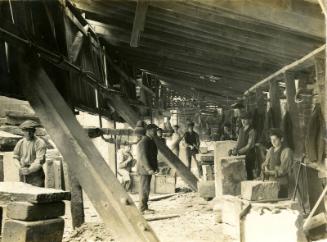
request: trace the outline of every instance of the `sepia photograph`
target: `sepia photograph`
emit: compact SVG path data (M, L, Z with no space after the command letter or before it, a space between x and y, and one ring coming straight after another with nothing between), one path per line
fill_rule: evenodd
M0 0L0 242L327 242L327 70L326 66L327 0Z

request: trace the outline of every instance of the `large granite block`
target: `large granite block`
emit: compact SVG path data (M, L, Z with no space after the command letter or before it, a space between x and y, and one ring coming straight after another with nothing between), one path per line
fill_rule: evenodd
M217 175L216 173L218 164L219 163L221 158L223 157L227 157L228 155L228 151L236 146L236 141L217 141L212 143L214 143L214 156L215 178L217 182ZM218 196L222 193L219 190L219 188L217 183L216 181L216 196Z
M215 180L216 196L229 195L241 195L241 182L246 180L245 157L246 156L233 156L231 157L222 157L217 160L215 168Z
M7 220L4 224L4 228L3 233L2 242L61 242L62 240L64 229L64 219L60 218L55 218L57 219L52 219L41 221L30 222L14 220Z
M26 202L13 202L13 203L8 204L6 213L7 217L12 219L26 221L33 221L50 219L59 217L64 215L65 213L65 203L63 202L49 203L38 204L34 204Z
M244 181L242 182L241 183L241 195L243 199L254 201L273 200L277 200L278 198L279 187L279 183L275 181Z
M255 206L251 203L252 207L248 214L244 218L241 225L242 237L243 242L304 242L308 241L302 229L303 225L303 218L300 211L293 206L294 202L278 202L271 206L267 207L268 203L259 203Z
M0 201L5 202L21 201L35 203L50 203L59 202L63 200L70 200L70 193L62 190L53 189L49 188L42 188L30 185L25 183L19 182L0 182Z

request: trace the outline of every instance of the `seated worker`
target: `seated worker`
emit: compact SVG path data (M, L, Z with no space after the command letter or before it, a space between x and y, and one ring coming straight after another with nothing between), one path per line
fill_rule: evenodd
M230 154L235 155L245 155L245 162L247 174L247 180L253 180L254 178L253 169L254 171L255 157L255 138L256 134L254 129L252 128L251 123L251 116L247 113L246 113L241 116L241 120L242 126L239 130L239 133L236 146L231 152L230 150Z
M284 198L288 198L289 177L289 173L291 168L293 164L293 151L289 148L284 146L283 141L283 136L281 130L277 129L271 129L270 134L270 138L272 146L268 151L266 155L266 159L262 165L262 170L263 178L272 181L278 181L280 185L279 197Z
M118 167L118 174L119 174L121 178L121 182L126 191L129 191L131 187L131 180L130 173L132 169L135 165L136 164L136 160L134 159L132 154L131 151L131 147L130 145L126 145L118 151L117 155Z
M194 124L195 123L191 122L187 124L188 129L184 135L184 144L186 148L186 156L189 170L191 170L192 157L194 159L197 165L199 176L200 177L202 177L202 168L201 164L197 161L196 156L196 155L199 151L200 144L199 135L193 130L194 128Z
M223 127L223 131L221 136L220 137L220 141L231 140L235 140L236 138L232 130L231 125L231 124L227 122L225 123L224 123Z
M45 163L46 147L46 143L42 139L35 136L36 127L41 126L36 122L31 120L27 120L20 125L20 127L24 133L24 138L18 141L14 149L14 159L18 161L20 165L19 173L20 177L20 181L36 186L40 187L44 187L45 177L42 165Z

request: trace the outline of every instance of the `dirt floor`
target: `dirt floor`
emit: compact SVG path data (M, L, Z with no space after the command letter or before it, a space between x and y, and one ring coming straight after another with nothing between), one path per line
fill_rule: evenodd
M156 215L178 214L181 217L149 222L150 225L156 233L162 242L197 242L208 241L213 242L232 241L227 238L223 238L222 231L222 225L215 223L215 215L212 209L212 203L206 201L199 197L197 193L181 191L172 197L157 201L149 202L150 207L156 211ZM66 216L66 230L64 236L64 242L96 242L119 241L119 238L114 238L111 232L105 229L99 217L93 208L92 204L86 199L85 204L86 224L73 232L70 226L70 218ZM138 196L133 194L131 196L135 202L138 200Z

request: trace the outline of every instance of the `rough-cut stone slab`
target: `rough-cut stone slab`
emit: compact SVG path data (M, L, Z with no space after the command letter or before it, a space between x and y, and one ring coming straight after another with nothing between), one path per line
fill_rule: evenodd
M48 203L59 202L63 200L70 200L70 193L62 190L53 189L49 188L42 188L30 185L25 183L19 182L0 182L0 202L5 202L22 201L34 203Z
M0 130L0 151L12 151L14 148L16 144L21 138L21 136L16 135L3 131Z
M237 241L237 242L241 241L241 222L240 215L243 208L243 204L241 199L235 196L228 195L224 195L221 200L222 206L222 215L223 231L224 235L227 235L233 239L233 241Z
M12 202L7 206L7 210L6 213L7 217L12 219L26 221L33 221L50 219L57 218L64 215L65 213L65 203L63 202L50 203L34 204L26 202Z
M203 154L200 153L196 155L197 160L203 162L212 162L213 164L214 160L214 152L210 151L212 152L210 152Z
M215 178L216 192L216 196L229 195L241 195L241 182L246 180L245 157L246 156L234 156L232 157L222 157L217 160L215 168Z
M222 157L227 157L228 155L228 151L236 146L236 141L218 141L214 142L214 158L215 174L216 186L215 184L216 190L216 196L221 196L221 186L219 186L218 181L218 176L217 172L218 166L220 161Z
M13 158L13 152L4 152L3 164L4 176L4 181L9 182L18 182L20 181L19 172L18 173L19 169L20 165L19 165L18 161Z
M306 242L308 241L302 229L303 225L303 218L299 210L287 208L283 208L283 204L278 204L279 207L274 209L267 209L266 206L269 203L261 203L261 208L252 208L248 214L244 217L242 228L243 242L299 242Z
M241 184L241 195L243 199L254 201L273 200L277 200L278 198L279 187L279 183L275 181L243 181Z
M215 180L214 179L214 170L213 165L202 165L203 173L203 179L207 181Z
M3 233L2 242L61 242L62 240L64 229L64 219L60 218L55 218L57 219L52 219L41 221L30 222L14 220L6 220L4 226Z
M198 190L200 197L201 197L207 200L211 199L215 197L215 182L213 181L199 181L198 184Z

